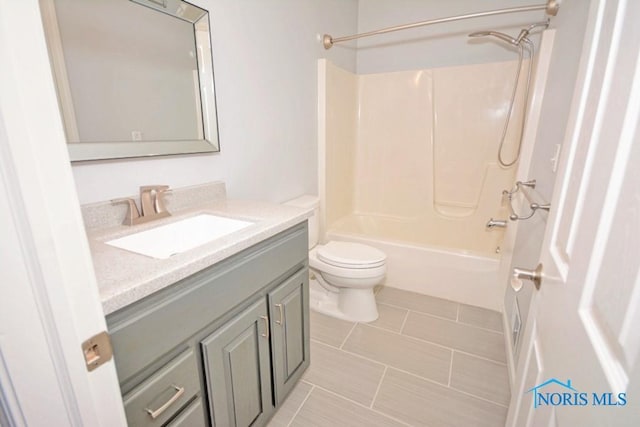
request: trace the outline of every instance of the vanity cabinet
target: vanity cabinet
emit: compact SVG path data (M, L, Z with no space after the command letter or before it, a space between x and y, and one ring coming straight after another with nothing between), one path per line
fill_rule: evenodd
M127 417L130 426L259 426L267 422L309 365L309 316L307 226L304 222L197 273L175 284L107 316L107 321Z

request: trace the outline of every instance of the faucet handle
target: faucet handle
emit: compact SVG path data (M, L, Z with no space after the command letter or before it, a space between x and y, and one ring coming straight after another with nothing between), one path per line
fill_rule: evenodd
M150 185L146 186L140 186L140 196L142 212L142 216L152 216L158 213L158 207L157 203L158 197L158 193L169 189L169 186L165 185Z
M110 202L115 203L113 204L120 203L128 203L129 208L122 225L133 225L140 216L138 209L134 200L130 198L118 198L120 199L115 199Z
M156 187L156 192L154 200L154 204L155 212L158 214L168 213L168 212L164 203L164 194L171 191L168 185L165 185Z

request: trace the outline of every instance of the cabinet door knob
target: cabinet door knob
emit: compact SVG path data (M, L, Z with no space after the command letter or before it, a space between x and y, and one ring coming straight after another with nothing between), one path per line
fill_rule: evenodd
M279 320L275 320L277 321L275 323L282 326L284 324L283 309L283 305L281 304L275 304L275 307L277 307L279 311Z
M266 316L260 316L260 318L264 320L265 326L265 331L261 336L267 339L269 338L269 318Z

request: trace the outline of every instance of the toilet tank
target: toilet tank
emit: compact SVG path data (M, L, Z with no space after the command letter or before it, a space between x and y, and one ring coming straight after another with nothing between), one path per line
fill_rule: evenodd
M315 247L318 242L319 234L319 198L316 196L308 195L304 195L284 203L284 205L308 209L313 209L313 215L308 218L309 242L309 249Z

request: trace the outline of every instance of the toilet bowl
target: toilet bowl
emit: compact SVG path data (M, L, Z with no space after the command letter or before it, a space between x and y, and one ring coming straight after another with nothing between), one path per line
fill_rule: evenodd
M330 241L323 245L317 245L318 239L318 198L313 196L303 196L286 203L287 205L314 209L314 214L309 220L309 244L310 290L310 309L337 318L351 321L370 322L379 318L374 293L374 287L382 283L386 272L386 256L382 251L364 244L338 241Z
M310 304L313 309L324 314L351 321L370 322L379 318L374 293L374 287L382 282L386 273L385 254L377 249L361 244L356 243L331 241L324 245L320 245L312 249L309 254L309 264L314 277L311 282L311 297Z

